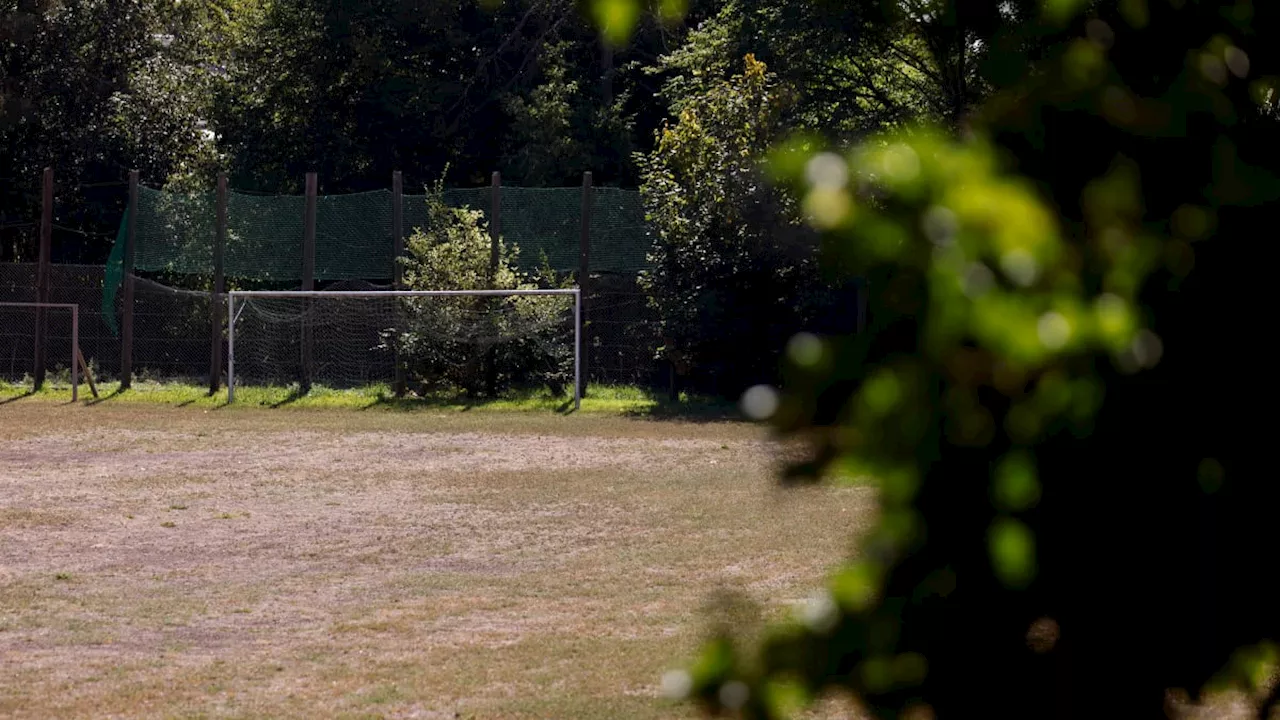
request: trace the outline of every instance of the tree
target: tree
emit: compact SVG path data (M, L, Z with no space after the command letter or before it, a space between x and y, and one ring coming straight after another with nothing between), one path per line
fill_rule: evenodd
M125 172L136 167L151 182L163 182L173 176L208 175L217 158L205 124L212 73L203 63L217 59L221 40L211 39L212 17L223 18L216 27L230 27L221 10L234 14L244 2L202 0L178 4L153 0L66 0L23 3L0 10L0 178L4 178L4 215L0 225L14 221L23 227L0 243L0 260L31 260L37 255L35 219L39 217L41 168L55 168L58 259L101 261L115 233L124 204Z
M1280 492L1266 475L1269 430L1260 415L1276 405L1261 333L1248 331L1267 316L1270 267L1251 240L1280 194L1277 151L1275 7L1248 2L1050 2L988 48L982 74L994 93L974 110L970 139L924 129L869 138L847 153L816 153L800 142L778 149L775 169L799 191L839 270L871 278L870 325L863 335L797 339L790 345L787 375L772 423L781 433L812 440L811 455L787 475L793 480L874 478L880 489L881 519L805 611L745 652L728 634L711 640L690 670L690 691L708 710L778 718L827 689L849 689L881 718L905 714L1039 717L1051 715L1164 716L1170 688L1193 694L1225 684L1263 695L1260 716L1279 704L1273 684L1280 631L1265 561L1277 549L1271 516ZM766 415L772 402L751 403Z
M698 97L709 84L725 78L744 54L751 53L770 66L777 83L795 98L783 120L789 128L823 134L842 144L884 129L928 120L958 128L967 113L990 89L982 66L990 50L1011 43L1010 33L1034 12L1035 2L956 3L937 0L833 2L829 0L730 0L693 31L681 45L658 60L649 71L667 79L661 93L677 115L684 98Z
M769 185L762 171L766 151L783 133L780 121L788 99L780 93L764 65L748 54L741 73L729 79L706 83L700 94L681 100L679 121L661 132L655 151L641 160L643 198L655 235L651 253L654 268L641 280L659 314L664 356L699 389L736 395L749 384L774 379L782 346L790 335L815 319L825 294L816 270L816 237L801 226L798 207L792 196Z
M749 383L771 379L785 341L799 328L837 330L829 318L840 315L828 305L833 287L817 274L817 239L800 225L800 204L791 190L777 188L759 171L767 149L787 132L827 138L842 146L870 133L927 121L957 128L989 87L981 67L991 49L1009 44L1008 33L1029 12L1027 3L986 4L906 3L730 0L692 31L679 47L661 58L648 72L666 79L660 93L678 120L641 162L643 187L655 230L655 267L647 286L659 311L665 336L663 351L685 374L698 367L704 388L736 393ZM765 91L730 73L743 53L760 53L772 63ZM766 113L748 107L753 100L733 99L735 92L744 98L767 91ZM845 313L850 327L857 313ZM759 349L744 353L743 344Z
M542 80L526 92L509 94L503 104L509 120L508 149L502 159L504 176L520 186L549 187L572 185L577 182L583 170L589 169L606 181L615 181L632 176L632 122L625 109L628 98L626 94L607 104L585 87L580 68L571 67L567 55L574 44L566 41L545 48L539 60Z
M214 124L231 161L234 186L271 192L296 192L306 171L318 171L326 193L384 188L392 170L404 170L407 182L424 182L446 164L454 169L451 185L485 184L492 170L510 171L514 179L529 183L574 183L584 170L596 169L600 184L632 180L629 92L613 71L605 68L609 87L602 81L597 37L571 0L523 0L507 3L424 3L412 0L378 2L278 0L270 4L236 54Z

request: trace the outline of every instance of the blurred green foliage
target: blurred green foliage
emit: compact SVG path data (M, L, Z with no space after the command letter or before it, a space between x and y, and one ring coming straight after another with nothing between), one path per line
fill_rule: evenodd
M870 279L869 324L862 334L799 337L790 344L782 395L771 422L780 433L812 439L810 459L789 469L789 481L874 476L880 487L881 518L811 604L751 646L720 630L687 671L666 684L715 714L784 718L828 690L852 691L876 716L1164 717L1177 693L1233 686L1250 694L1262 717L1277 705L1276 648L1280 630L1266 559L1276 548L1273 516L1280 494L1270 476L1267 412L1275 407L1265 334L1273 269L1258 240L1280 195L1276 85L1280 64L1271 36L1279 27L1274 6L1246 0L989 3L897 3L897 9L928 6L916 25L934 68L947 64L950 37L974 54L974 103L954 102L937 127L914 122L825 150L812 131L776 144L771 168L822 238L827 270ZM902 17L882 4L881 27L892 28Z

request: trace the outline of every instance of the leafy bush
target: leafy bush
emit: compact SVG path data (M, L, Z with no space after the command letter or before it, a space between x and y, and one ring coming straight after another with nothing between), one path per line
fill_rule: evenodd
M879 513L850 558L801 612L750 646L728 631L712 638L688 673L667 683L713 712L744 718L784 718L822 694L848 690L873 717L1178 717L1179 698L1223 688L1239 689L1261 719L1280 710L1280 627L1268 558L1275 554L1274 430L1266 416L1276 405L1273 352L1265 350L1275 271L1257 238L1280 200L1280 82L1276 3L1198 2L1046 2L1007 36L987 43L994 94L975 112L967 137L923 129L872 136L848 153L778 152L776 170L803 194L805 210L845 268L870 278L869 325L861 335L795 339L781 394L760 388L743 399L782 434L813 442L806 461L791 468L791 479L877 480ZM953 38L982 3L939 2L936 36Z
M680 101L678 123L663 130L653 153L641 159L645 208L656 232L651 258L654 267L642 281L660 316L663 354L683 376L697 368L698 376L685 378L699 389L735 396L748 384L774 379L785 340L816 318L827 293L818 276L816 235L803 225L794 197L770 185L763 174L763 162L768 148L781 134L779 119L784 100L775 91L766 67L748 54L741 74L711 84L697 96Z
M428 388L461 389L469 394L494 393L514 386L545 382L558 395L572 379L572 307L568 298L537 296L487 297L402 297L403 325L395 335L394 344L416 378ZM404 286L412 290L530 289L567 286L544 262L542 271L530 276L517 270L518 247L499 242L497 267L491 267L492 242L480 211L445 206L438 189L427 198L429 226L415 230L406 243L406 255L402 260Z

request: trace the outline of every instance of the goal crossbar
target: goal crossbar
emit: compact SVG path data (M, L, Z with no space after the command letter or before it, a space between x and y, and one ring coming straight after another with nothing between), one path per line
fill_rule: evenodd
M483 290L437 290L327 291L231 291L227 293L227 333L228 349L227 372L227 403L234 402L235 384L234 349L237 300L245 300L255 298L316 298L320 299L351 298L442 297L573 296L574 352L574 409L580 409L581 397L581 338L582 326L580 289L575 288L559 289Z
M74 303L20 302L0 302L0 307L42 309L60 309L69 310L71 315L71 347L70 370L72 394L72 402L78 401L78 393L79 377L78 373L79 331L79 305Z

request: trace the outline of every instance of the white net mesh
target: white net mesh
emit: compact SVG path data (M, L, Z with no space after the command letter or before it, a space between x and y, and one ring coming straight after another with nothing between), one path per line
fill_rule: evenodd
M484 392L543 385L558 393L572 386L574 367L574 299L573 295L427 296L388 292L360 293L326 291L305 296L237 293L235 299L234 373L237 386L311 384L342 388L393 384L398 363L402 363L410 389L421 392L430 390Z
M55 387L69 387L72 373L73 347L72 309L63 305L0 301L0 394L28 393L36 390L38 348L43 343L45 373L43 379L46 384Z

